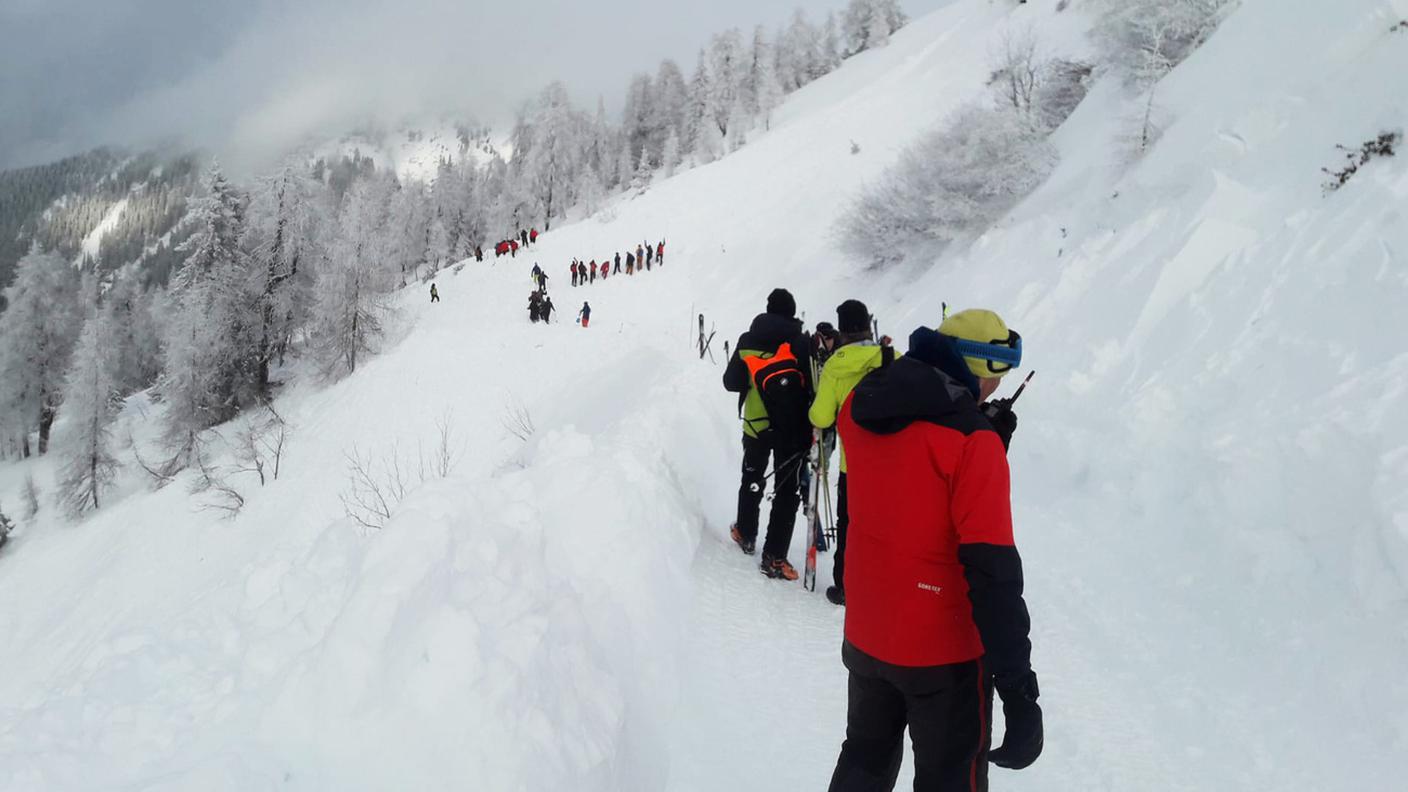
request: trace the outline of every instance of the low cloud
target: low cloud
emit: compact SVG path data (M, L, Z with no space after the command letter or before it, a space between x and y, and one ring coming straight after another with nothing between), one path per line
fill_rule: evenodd
M716 0L712 3L661 3L656 0L599 0L596 4L550 0L526 3L449 0L248 0L239 3L177 0L0 0L0 168L32 164L105 143L140 145L173 139L248 160L275 154L309 136L372 121L385 123L444 116L501 124L511 118L515 106L552 79L562 79L577 98L590 106L600 94L614 110L632 72L653 70L662 57L675 57L688 74L696 51L718 29L764 23L771 29L786 21L799 0ZM942 4L943 0L910 0L912 14ZM812 18L822 18L833 5L803 4Z

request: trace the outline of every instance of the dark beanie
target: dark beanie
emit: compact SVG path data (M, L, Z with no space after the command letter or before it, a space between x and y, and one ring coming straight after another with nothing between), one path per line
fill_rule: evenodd
M870 331L870 317L867 307L860 301L852 299L844 302L837 308L838 328L841 333L857 333Z
M766 312L792 318L796 316L796 302L792 295L785 289L777 288L770 293L767 300Z

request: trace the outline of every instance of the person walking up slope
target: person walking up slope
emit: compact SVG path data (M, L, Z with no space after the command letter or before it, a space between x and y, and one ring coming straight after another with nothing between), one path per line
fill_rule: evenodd
M436 303L440 301L440 298L436 284L432 283L430 287L430 300L432 303Z
M812 438L806 412L812 398L810 345L796 316L796 302L790 293L779 287L768 296L766 312L755 317L748 331L740 336L722 378L725 389L738 395L743 425L743 462L736 517L730 536L746 555L753 555L759 528L759 512L767 482L765 472L771 457L773 468L773 499L760 566L763 575L795 581L799 574L786 558L802 496L801 469Z
M583 305L579 312L578 319L579 324L584 328L588 328L589 324L591 309L588 303L585 300Z
M876 345L872 335L870 315L865 305L858 300L846 300L837 309L836 348L827 359L818 378L816 397L809 410L810 423L819 429L828 430L835 426L837 417L847 397L866 374L893 359L893 349ZM845 449L839 451L840 467L837 489L836 514L836 543L833 559L833 585L826 589L826 599L837 605L845 605L844 581L845 559L849 521L848 517L847 464Z
M1023 597L1023 566L1013 541L1009 474L1005 446L1017 424L1009 401L980 406L998 387L1003 375L1021 363L1021 339L992 311L970 310L950 316L936 331L921 326L910 337L908 354L862 379L842 407L837 425L848 455L851 523L845 574L846 610L842 659L849 672L847 732L829 788L830 792L893 790L901 759L906 725L913 743L916 792L985 792L989 763L1021 770L1040 757L1044 736L1037 678L1030 665L1030 619ZM992 690L1001 696L1007 726L1003 744L989 755Z

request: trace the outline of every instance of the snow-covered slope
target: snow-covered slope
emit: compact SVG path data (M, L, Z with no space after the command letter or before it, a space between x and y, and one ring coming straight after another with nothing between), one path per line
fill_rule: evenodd
M1024 334L1033 381L1012 452L1017 516L1048 726L1046 755L1023 774L994 771L994 788L1025 790L1391 789L1408 742L1408 692L1398 667L1408 651L1408 420L1396 411L1408 386L1405 333L1408 167L1401 158L1373 163L1337 194L1322 196L1320 167L1337 162L1336 150L1402 124L1408 99L1387 76L1408 71L1408 35L1387 32L1402 4L1372 0L1327 3L1250 0L1159 89L1171 125L1155 149L1132 165L1117 144L1129 109L1116 84L1102 84L1056 137L1063 163L1051 181L977 242L907 271L867 274L842 257L830 229L851 196L923 128L983 93L989 51L1008 23L1035 24L1053 52L1084 50L1079 12L965 0L923 19L789 99L771 129L736 154L619 201L597 218L557 229L517 260L468 265L438 281L443 303L405 293L400 341L338 385L297 384L280 405L294 428L281 479L262 488L246 477L247 510L225 522L178 486L126 498L78 526L46 516L22 529L0 556L0 789L824 789L844 730L845 676L839 660L841 614L816 594L761 578L727 543L739 462L733 399L718 386L719 367L690 354L696 311L731 340L777 285L789 286L814 322L851 295L865 300L900 343L914 325L938 323L941 303L996 307ZM343 516L347 455L409 463L433 451L446 416L460 460L451 475L411 486L387 527L370 533ZM567 286L567 262L667 237L666 266L576 291ZM523 316L532 262L548 267L564 322L530 327ZM49 461L0 467L0 503L13 504L23 476L52 477ZM524 443L503 425L519 405L537 428ZM594 307L590 330L569 323L583 298Z

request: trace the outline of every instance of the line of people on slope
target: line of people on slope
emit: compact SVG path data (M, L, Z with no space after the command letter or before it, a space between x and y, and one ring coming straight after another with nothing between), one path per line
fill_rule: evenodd
M786 557L802 495L802 466L817 433L838 431L841 452L834 582L827 599L846 606L842 660L849 672L847 732L829 789L833 792L894 789L908 726L914 749L915 790L985 791L989 762L1011 769L1026 768L1041 754L1044 735L1037 680L1030 663L1030 621L1023 595L1023 569L1013 539L1007 450L1017 423L1010 399L992 399L1005 374L1021 364L1022 338L991 310L967 310L945 318L937 328L919 327L910 335L908 353L898 358L886 338L877 343L865 304L850 299L837 308L837 325L806 334L791 294L778 288L738 342L722 377L725 388L738 396L743 426L742 480L731 538L746 555L754 555L769 458L773 465L773 500L759 567L767 577L794 580L799 576ZM993 690L1003 702L1007 730L1002 747L989 751Z
M515 258L520 246L520 239L523 249L536 244L539 234L536 228L526 229L520 229L516 235L512 235L508 238L497 243L495 247L495 257L499 258L503 255L509 255ZM476 260L482 262L482 250L476 247Z
M595 258L586 263L574 258L569 268L573 287L597 282L598 276L604 281L611 275L622 275L623 256L618 250L614 257L614 268L612 258L603 259L599 265ZM654 245L646 242L639 243L633 253L628 247L624 260L625 268L624 274L631 275L642 269L649 271L654 266L662 266L665 254L665 242L663 238Z

